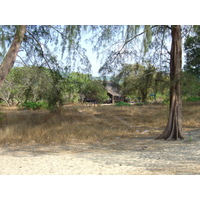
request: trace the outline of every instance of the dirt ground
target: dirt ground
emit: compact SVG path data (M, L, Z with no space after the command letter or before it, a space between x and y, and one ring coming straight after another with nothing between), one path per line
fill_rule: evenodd
M117 137L111 141L106 141L91 143L67 143L62 145L52 146L46 146L37 144L13 146L8 146L0 147L0 175L164 175L200 175L200 129L193 129L195 130L185 131L184 134L185 139L181 141L174 141L154 140L155 136L149 135L146 131L139 133L137 137L131 137L125 138Z

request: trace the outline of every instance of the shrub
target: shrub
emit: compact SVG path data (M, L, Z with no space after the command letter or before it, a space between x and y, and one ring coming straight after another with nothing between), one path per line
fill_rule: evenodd
M34 102L28 101L30 102L25 102L20 105L20 108L29 109L35 110L38 109L43 108L47 109L48 108L48 104L44 102Z
M200 101L200 97L187 97L186 100L186 102L196 102Z
M116 103L115 106L131 106L131 104L124 102L121 101L121 102Z
M107 92L103 86L101 82L102 81L96 80L91 80L93 81L88 82L82 90L81 92L86 98L91 99L98 100L98 102L103 103L101 102L105 102L108 98Z
M161 102L165 105L169 105L170 103L170 99L168 98L166 98Z

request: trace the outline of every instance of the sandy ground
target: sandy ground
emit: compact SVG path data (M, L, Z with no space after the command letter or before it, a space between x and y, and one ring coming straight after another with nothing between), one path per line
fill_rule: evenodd
M154 140L154 136L145 135L145 132L141 137L135 138L116 138L112 141L106 141L89 144L66 144L55 146L47 146L34 144L32 145L8 146L0 147L0 175L137 175L164 174L193 175L200 175L200 130L194 130L184 133L185 140L179 141L174 141Z

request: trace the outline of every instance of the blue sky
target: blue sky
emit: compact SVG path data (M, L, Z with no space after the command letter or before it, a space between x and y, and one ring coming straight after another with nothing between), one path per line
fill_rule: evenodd
M83 45L83 47L87 50L86 54L88 57L92 65L92 69L91 69L93 77L94 76L99 76L98 71L101 65L100 60L97 60L97 56L95 52L92 51L92 45L88 44L87 44L83 42L84 47Z

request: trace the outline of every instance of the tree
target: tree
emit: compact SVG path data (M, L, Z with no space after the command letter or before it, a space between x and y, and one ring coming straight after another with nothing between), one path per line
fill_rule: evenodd
M42 67L31 66L29 67L16 67L12 68L10 72L6 78L2 87L0 91L0 97L10 106L14 104L19 105L20 103L24 103L28 101L34 102L43 101L47 102L49 107L53 106L55 103L52 98L56 98L55 102L62 102L62 95L64 91L63 89L64 85L62 80L63 80L62 76L56 73L59 73L57 72L54 73L57 74L58 78L58 83L55 85L55 83L53 79L52 78L52 73L49 69ZM55 86L56 86L58 93L55 93Z
M27 77L28 74L26 73L25 68L21 68L17 67L18 68L12 68L6 78L1 88L0 93L0 97L6 102L8 106L11 106L15 104L17 105L21 102L24 101L24 93L26 89L30 86L29 80Z
M200 26L198 25L199 26L194 26L194 28L193 35L191 36L188 35L184 44L184 48L186 53L186 63L184 67L184 69L185 71L190 73L194 75L199 79L200 79L200 45Z
M153 86L153 84L155 77L154 78L156 71L155 67L148 64L147 67L144 66L137 63L138 64L127 64L123 65L123 66L119 73L116 77L115 80L119 80L118 81L119 84L121 82L123 94L124 96L135 95L140 96L142 97L142 101L145 102L149 93L150 90Z
M181 26L179 25L173 25L171 28L171 33L172 39L170 57L170 109L168 122L166 127L164 131L157 139L173 139L177 140L179 137L179 139L183 139L182 132L182 109L181 88L181 81L182 61L182 45Z
M26 26L24 25L19 25L21 26L17 26L13 41L8 51L1 64L0 69L0 87L1 87L4 81L10 70L13 66L15 61L20 48L22 42L24 38L26 30Z
M157 71L156 73L154 82L153 87L154 94L156 94L157 96L158 93L164 95L164 96L168 95L169 87L170 83L169 85L169 74L167 72L163 71Z
M192 97L190 98L200 97L200 81L198 77L197 78L196 74L191 73L187 71L186 71L182 73L182 93L183 97L187 98L185 99Z
M85 97L85 99L97 100L99 102L103 102L107 100L108 98L107 92L105 88L103 86L101 81L97 80L92 80L88 82L82 90L81 92Z
M64 82L65 87L65 91L68 97L67 96L68 101L73 102L78 101L79 97L80 94L83 89L88 82L91 81L91 77L92 78L90 74L85 74L77 72L72 72L66 75Z
M132 57L137 58L138 52L135 48L135 41L142 41L143 45L139 52L140 54L139 58L143 60L144 54L142 56L141 51L146 52L151 43L152 38L156 38L156 42L160 44L160 49L155 49L159 54L163 54L163 50L167 51L167 47L165 37L170 31L172 40L170 56L170 111L168 123L164 133L157 138L170 139L183 139L182 134L182 116L181 112L182 104L180 86L181 88L181 76L182 52L181 27L180 25L166 26L158 26L156 25L152 26L148 25L142 26L135 26L129 25L125 26L89 26L90 29L96 33L92 37L94 48L98 52L100 48L104 48L104 54L107 58L99 71L104 73L116 71L118 67ZM60 34L62 39L61 41L62 53L64 54L65 50L68 49L67 59L78 60L72 52L80 55L82 63L90 67L91 66L85 54L85 49L80 48L79 42L81 35L81 30L84 30L88 27L80 26L27 26L19 26L16 32L13 42L9 51L2 64L0 73L2 77L0 77L3 81L9 70L12 67L26 30L27 32L26 39L23 48L29 52L36 52L41 62L51 69L57 67L58 63L55 56L50 56L50 50L47 45L54 39L54 44L58 44L59 40L56 34ZM40 41L45 38L45 43L42 45ZM106 49L106 44L110 46ZM137 38L142 38L141 40L137 40ZM56 86L54 91L57 92ZM15 56L8 56L13 55Z
M128 55L132 54L132 56L136 54L133 48L133 42L137 38L143 35L144 48L143 49L145 53L148 49L152 36L160 36L155 38L160 44L160 49L159 47L160 54L163 54L163 50L169 53L170 57L170 110L168 122L165 131L157 139L173 139L177 140L178 138L183 139L182 132L182 116L181 109L182 111L181 89L181 76L182 54L182 46L181 25L174 25L170 27L168 26L144 26L140 27L126 26L117 27L113 26L102 28L101 26L99 34L101 38L107 29L108 34L103 37L104 41L108 42L118 33L118 37L120 35L117 31L120 30L122 36L118 42L111 40L113 41L112 45L110 42L109 44L112 48L109 49L109 53L106 52L108 56L106 61L100 70L105 72L111 72L114 68L114 66L116 70L117 64L123 55ZM171 52L168 52L166 47L167 47L165 40L165 35L169 35L168 34L169 29L171 32L171 36L172 40L171 45ZM128 49L129 46L132 45L132 47ZM113 50L114 47L118 50ZM140 33L137 33L139 29ZM118 43L118 48L116 47ZM158 49L155 50L158 52ZM156 47L159 45L155 45Z
M59 84L59 79L58 72L56 75L55 71L59 72L65 70L71 70L67 66L71 66L72 68L76 65L85 66L84 70L89 71L91 67L91 64L85 53L86 53L86 50L80 46L79 42L81 37L81 32L85 29L84 26L68 25L70 26L46 26L29 25L25 26L0 26L0 30L1 34L0 42L3 50L0 54L3 58L3 61L0 68L0 87L13 66L13 65L18 63L22 64L26 66L42 66L47 68L51 71L51 75L54 83L54 87L52 92L52 96L49 96L49 101L52 105L57 103L61 98L56 98L61 95L60 91L58 89L57 84ZM65 58L66 63L60 62L61 58ZM9 47L8 53L4 56L4 52L6 52ZM60 55L62 56L57 56L56 53Z
M139 91L140 91L142 97L142 101L145 102L146 102L147 96L149 92L149 91L152 87L153 86L153 82L154 76L156 71L154 66L149 65L144 69L143 74L139 79L137 83Z

